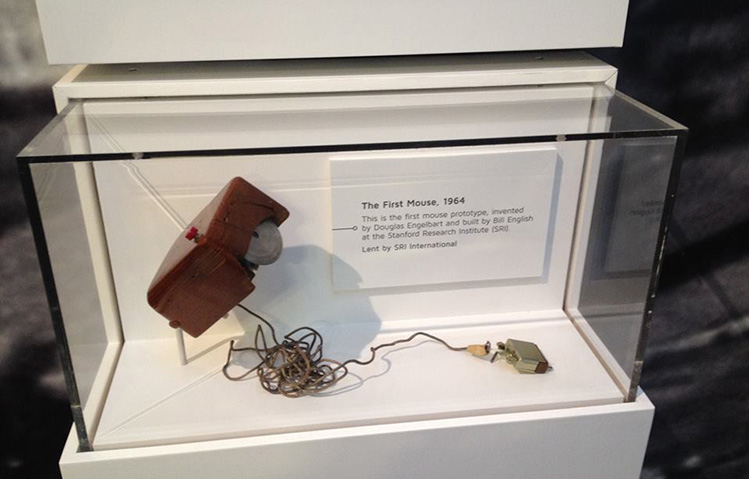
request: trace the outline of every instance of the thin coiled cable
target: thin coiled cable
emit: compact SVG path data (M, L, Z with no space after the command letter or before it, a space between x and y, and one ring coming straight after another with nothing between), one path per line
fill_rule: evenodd
M275 329L269 321L239 303L238 307L259 320L270 330L270 344L267 338L262 324L257 327L254 340L254 346L239 348L234 347L236 341L231 341L226 362L222 369L224 376L231 381L240 381L256 371L261 385L268 392L289 397L298 397L323 391L334 385L348 375L348 366L352 364L367 365L373 362L378 350L410 342L418 337L425 337L441 344L452 351L465 351L468 347L455 347L438 337L422 331L416 332L405 338L371 347L369 360L361 360L354 358L341 362L323 357L323 337L318 331L310 327L300 327L285 335L282 341L278 341ZM243 351L256 351L259 361L256 365L238 376L231 376L228 371L233 353Z

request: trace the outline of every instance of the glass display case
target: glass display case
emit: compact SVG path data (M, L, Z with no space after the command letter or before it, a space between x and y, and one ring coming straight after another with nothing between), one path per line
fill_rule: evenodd
M600 83L446 91L103 100L74 101L19 154L19 166L66 376L81 452L362 426L618 403L635 400L669 218L672 210L687 129ZM536 343L553 369L543 374L523 374L504 361L494 362L450 350L428 338L382 351L371 364L352 366L349 376L324 393L292 399L267 394L252 374L242 381L227 381L222 372L231 340L250 345L259 321L237 308L197 338L182 338L147 302L147 290L169 247L190 231L192 218L235 176L244 179L288 208L290 218L279 228L285 245L278 262L256 269L255 290L241 304L268 319L280 333L311 325L324 336L328 358L368 358L370 347L425 331L458 346L516 339ZM253 364L254 356L237 354L229 367L240 371Z

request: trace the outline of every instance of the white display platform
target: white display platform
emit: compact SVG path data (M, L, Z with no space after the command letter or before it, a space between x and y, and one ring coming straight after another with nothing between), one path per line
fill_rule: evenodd
M505 319L508 323L429 331L456 345L520 338L540 344L555 371L542 375L523 375L503 360L492 364L486 359L474 357L467 353L450 351L426 338L383 351L371 366L350 366L350 375L334 388L317 396L292 399L271 395L262 389L254 374L241 382L230 382L220 373L228 348L228 341L212 337L199 340L202 345L187 352L194 358L184 367L174 359L174 345L168 340L127 341L123 349L93 446L99 450L314 430L409 421L621 403L622 394L567 318L550 314L546 319L533 321L528 318ZM349 347L371 337L371 325L329 326L312 324L324 335L327 358L369 357L368 346L409 336L413 324L397 329L379 332L360 352ZM245 353L240 362L250 366L258 360L255 353ZM237 374L245 369L237 365L231 370Z
M62 474L67 479L115 479L179 477L183 479L198 479L249 475L277 479L329 479L333 477L363 479L390 479L480 477L499 471L511 471L513 476L543 479L635 479L639 477L653 415L653 406L644 394L640 394L635 402L620 404L401 423L190 443L81 453L75 451L78 443L75 431L71 432L60 462Z

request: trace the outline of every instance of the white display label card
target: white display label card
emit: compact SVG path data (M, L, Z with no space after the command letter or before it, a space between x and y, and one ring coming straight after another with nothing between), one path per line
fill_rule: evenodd
M614 213L608 243L608 249L605 262L605 271L611 273L638 272L648 272L652 269L670 171L674 141L668 139L659 141L648 140L639 145L630 145L625 148L621 175L618 186Z
M341 290L518 278L541 277L544 272L557 158L556 149L544 147L534 149L522 148L492 152L433 154L420 152L371 154L330 160L332 196L333 251L333 281L335 290Z

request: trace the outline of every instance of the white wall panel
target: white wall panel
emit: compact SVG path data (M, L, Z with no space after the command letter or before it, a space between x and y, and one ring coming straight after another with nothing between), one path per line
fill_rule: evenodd
M37 0L49 63L112 63L369 56L564 49L621 46L628 4L627 0L576 0L572 2L553 0L474 0L468 3L460 0L381 0L376 2L356 0L318 0L310 3L287 0L227 0L219 3L196 0L173 2L98 0Z

